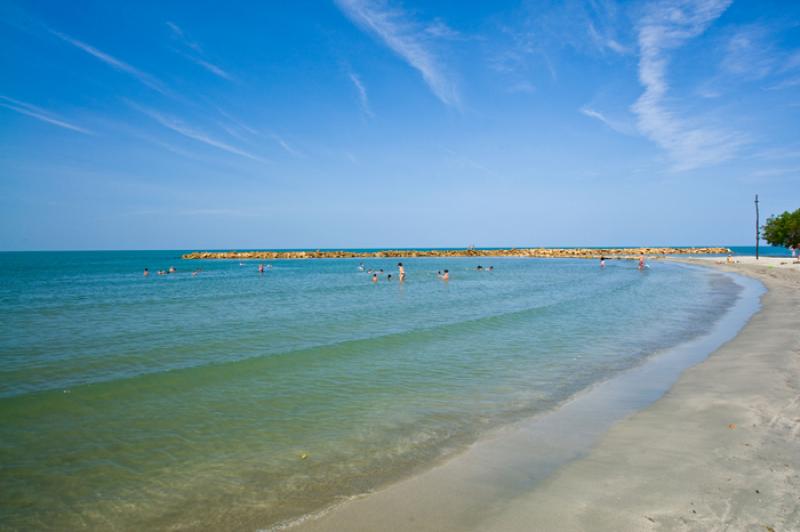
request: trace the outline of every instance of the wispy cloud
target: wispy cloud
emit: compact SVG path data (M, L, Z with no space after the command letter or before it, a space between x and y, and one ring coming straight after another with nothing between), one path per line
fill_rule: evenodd
M362 109L364 114L370 117L375 117L370 107L367 92L365 87L361 81L358 75L350 71L349 77L356 89Z
M366 31L376 36L389 48L419 72L430 89L438 99L447 105L455 107L460 107L460 97L455 83L446 72L440 61L432 51L429 40L431 36L425 29L411 19L405 12L398 8L391 8L384 2L370 2L366 0L337 0L338 6L351 20Z
M86 129L68 122L41 108L28 103L0 95L0 106L7 108L16 112L36 119L49 124L88 135L93 133Z
M524 81L520 81L511 84L506 88L506 92L512 93L531 94L536 93L536 86L530 82Z
M606 116L602 113L586 106L579 109L579 111L586 116L598 120L614 131L628 135L634 134L633 127L623 122L611 119Z
M190 160L199 160L202 158L196 154L160 140L151 136L142 134L138 134L135 136L147 142L148 142L165 150Z
M460 33L449 26L442 20L437 18L425 28L425 32L431 35L431 36L443 39L456 40L462 39L464 37Z
M209 72L223 79L230 81L235 81L235 78L229 73L219 66L203 58L187 53L179 52L182 56L205 69ZM165 22L174 35L182 44L191 49L197 54L203 55L203 51L199 44L189 39L185 32L176 24L172 22Z
M270 136L281 148L289 154L295 157L301 157L302 154L292 146L284 139L280 136L274 133Z
M252 128L221 108L215 105L216 110L221 115L227 119L239 128L252 135L258 135L259 133L256 129Z
M183 29L173 22L168 21L165 23L172 32L173 36L181 40L183 43L185 45L199 53L202 53L202 49L199 44L189 39L183 30Z
M268 162L264 159L240 148L213 138L204 132L186 125L181 121L175 118L138 105L131 102L128 102L132 107L145 114L163 126L183 136L233 154L253 160L261 162Z
M229 81L235 81L235 78L230 74L218 66L214 64L199 58L186 55L189 60L199 65L218 77L225 79Z
M640 54L639 69L639 79L645 91L631 108L638 118L638 128L648 137L667 151L673 161L675 170L686 170L719 163L731 158L744 141L744 137L738 133L696 125L667 106L667 95L670 87L667 78L670 51L677 49L691 39L698 36L726 10L732 0L666 0L652 3L638 26L638 41Z
M477 170L484 174L497 177L497 174L482 164L469 157L460 154L448 148L442 147L442 149L446 155L444 162L448 165L464 169L470 169Z
M592 42L598 50L602 51L608 49L618 54L625 54L630 52L630 50L619 42L613 37L599 31L594 22L590 21L587 24L587 32Z
M769 28L762 24L753 24L737 30L728 40L725 46L725 54L721 67L727 73L747 79L762 79L771 73L776 68L776 61L779 55L768 40L770 32Z
M344 151L343 156L354 165L359 166L360 166L360 162L358 158L352 153L348 151Z
M55 30L49 30L53 35L105 63L115 69L126 73L132 76L145 85L156 91L165 95L169 94L163 83L151 75L144 72L90 45Z

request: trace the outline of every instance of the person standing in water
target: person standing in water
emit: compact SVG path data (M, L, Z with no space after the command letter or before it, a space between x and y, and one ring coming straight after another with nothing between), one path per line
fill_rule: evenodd
M260 273L264 273L265 269L263 264L259 264L258 271Z
M149 270L148 268L144 268L144 271L143 275L145 276L149 276Z
M378 281L378 274L376 273L375 272L372 276L372 281L373 283L377 283Z
M639 259L638 268L640 270L644 270L645 266L645 260L644 255L641 255Z
M601 256L600 259L600 267L603 268L605 267L605 257Z
M406 276L404 267L402 262L398 262L399 281L402 282L405 280L405 276Z

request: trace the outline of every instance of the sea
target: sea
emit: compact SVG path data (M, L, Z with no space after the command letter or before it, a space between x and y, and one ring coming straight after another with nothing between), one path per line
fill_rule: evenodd
M647 358L705 334L740 301L742 289L728 274L664 261L653 261L641 272L634 261L610 260L604 269L595 260L508 258L405 258L406 281L397 280L397 259L337 259L254 261L181 259L182 251L110 251L102 252L0 252L0 529L33 530L264 529L285 523L430 467L498 428L551 411L586 388L647 362ZM437 275L447 268L449 282ZM173 266L175 273L157 275Z

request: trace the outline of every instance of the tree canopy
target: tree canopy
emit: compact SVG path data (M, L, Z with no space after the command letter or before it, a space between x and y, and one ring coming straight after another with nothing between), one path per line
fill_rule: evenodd
M770 216L763 228L763 237L769 244L777 246L800 248L800 208L792 212L785 212L777 216Z

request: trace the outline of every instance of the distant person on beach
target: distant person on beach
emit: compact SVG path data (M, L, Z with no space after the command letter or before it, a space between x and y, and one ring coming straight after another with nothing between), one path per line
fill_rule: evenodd
M644 270L645 266L645 260L644 255L641 255L639 259L638 268L640 270Z
M375 272L372 276L372 281L373 283L377 283L378 281L378 274L376 273Z
M402 262L399 262L398 265L399 279L401 282L405 280L405 276L406 276L404 267Z
M148 268L144 268L144 271L143 275L145 276L149 276L149 270Z

